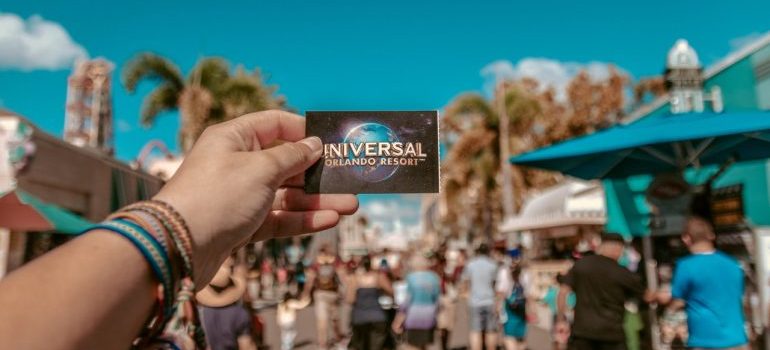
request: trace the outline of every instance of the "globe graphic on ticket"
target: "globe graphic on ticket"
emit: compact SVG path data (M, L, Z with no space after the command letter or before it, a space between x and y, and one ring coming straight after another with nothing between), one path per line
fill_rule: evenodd
M357 126L350 130L345 137L344 142L349 143L359 144L377 142L385 142L389 143L398 142L399 138L391 129L384 125L377 123L365 123ZM380 165L379 158L375 165L362 165L356 166L351 169L351 173L357 178L370 183L383 181L391 177L398 169L398 165ZM352 151L347 158L354 159Z

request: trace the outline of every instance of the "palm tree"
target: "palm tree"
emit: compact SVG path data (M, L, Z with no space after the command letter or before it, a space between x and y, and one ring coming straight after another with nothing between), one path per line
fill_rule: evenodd
M507 155L522 143L518 140L514 140L512 149L505 150L501 148L511 144L510 140L515 135L527 135L540 113L540 107L537 101L519 85L505 83L504 88L491 101L476 93L463 94L459 96L447 106L442 119L444 142L450 149L444 164L445 181L444 186L450 222L457 223L461 213L471 216L470 225L476 230L476 234L491 235L495 230L492 223L498 221L501 213L498 199L502 194L500 190L502 157L507 159ZM456 231L470 228L455 227ZM495 105L504 107L495 109ZM501 115L505 116L506 120L501 119Z
M442 166L443 182L442 196L447 208L443 222L450 230L457 231L475 229L477 233L491 234L495 227L492 223L501 221L500 204L502 176L507 176L501 166L507 165L508 153L515 154L595 131L617 122L623 116L624 92L629 79L621 72L610 65L608 78L594 82L585 71L577 74L566 87L566 101L558 101L554 89L542 89L537 81L527 78L513 82L502 82L492 100L475 93L461 94L446 107L442 120L442 142L449 150ZM521 205L527 191L551 186L562 178L558 173L512 166L511 176L514 190L514 207Z
M168 59L152 53L141 53L128 62L122 73L122 81L129 93L135 93L138 84L144 80L154 81L158 83L153 91L146 96L143 103L140 122L145 126L151 126L161 113L179 110L180 114L180 125L179 140L182 151L187 153L197 138L207 126L236 117L247 112L277 108L286 108L284 98L274 96L275 88L264 83L258 70L249 73L239 66L232 75L230 65L224 58L212 57L200 59L185 80L179 68Z

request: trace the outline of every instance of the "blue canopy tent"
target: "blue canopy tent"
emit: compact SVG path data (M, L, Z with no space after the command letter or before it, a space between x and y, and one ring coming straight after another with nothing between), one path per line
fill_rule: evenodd
M583 179L625 178L633 175L680 171L690 167L699 167L709 165L720 165L731 160L742 161L770 158L770 113L760 112L732 113L705 113L667 114L644 119L630 124L618 125L595 133L569 140L511 158L511 163L557 171Z

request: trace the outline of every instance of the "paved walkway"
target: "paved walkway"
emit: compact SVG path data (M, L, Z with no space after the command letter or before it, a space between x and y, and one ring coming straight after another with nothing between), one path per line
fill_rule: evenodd
M312 305L298 312L297 328L298 332L295 344L297 349L315 349L316 332L315 325L315 318ZM450 348L459 350L468 348L468 313L462 311L467 309L463 302L457 308L455 325L450 340ZM265 341L268 349L275 350L280 349L280 335L275 320L275 309L271 307L261 310L260 314L265 324ZM550 350L549 334L545 331L531 326L527 337L528 349L533 350ZM434 345L430 350L438 349L438 345ZM347 311L342 310L343 314Z

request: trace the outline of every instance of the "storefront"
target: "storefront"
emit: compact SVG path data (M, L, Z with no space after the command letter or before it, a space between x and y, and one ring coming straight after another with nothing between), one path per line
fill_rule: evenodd
M0 110L0 213L0 277L39 255L69 240L91 222L98 222L115 210L128 203L149 198L159 190L163 183L160 179L136 170L97 150L72 145L35 127L31 122L9 111Z
M768 185L770 114L766 111L770 106L770 38L769 34L707 69L701 70L697 54L684 40L678 41L668 54L665 79L668 89L666 94L634 112L617 126L514 158L511 162L554 170L585 179L603 179L607 210L607 230L621 233L629 237L643 237L647 279L651 288L656 289L663 270L670 271L671 264L686 253L678 238L682 231L686 216L695 213L709 218L718 230L717 246L743 261L747 274L747 300L763 300L752 305L754 315L749 315L750 328L761 329L760 319L767 320L768 249L761 248L768 240L764 233L770 225L770 193ZM758 291L753 298L751 291Z
M526 270L529 281L527 293L531 300L542 300L550 286L555 285L557 274L566 273L571 266L575 254L584 251L591 250L599 240L600 235L606 222L604 193L600 182L568 179L562 183L537 193L526 200L519 214L500 225L500 232L506 234L521 233ZM551 329L551 312L547 305L540 303L531 303L537 321L535 325L544 329Z

